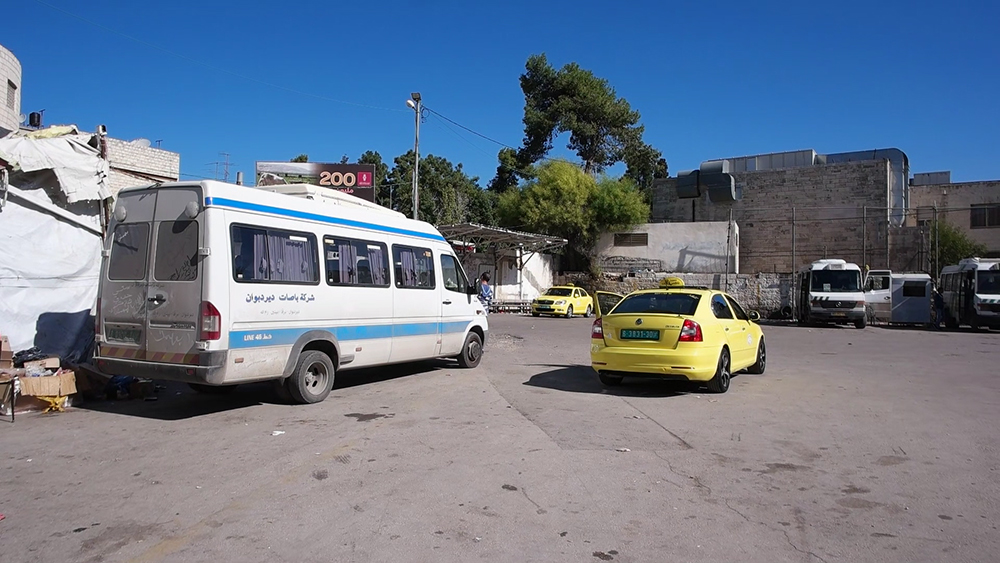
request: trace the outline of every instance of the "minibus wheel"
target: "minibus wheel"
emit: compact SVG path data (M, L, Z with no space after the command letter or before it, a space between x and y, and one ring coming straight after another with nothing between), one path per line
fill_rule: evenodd
M462 368L474 368L478 366L482 358L482 340L479 335L475 332L470 331L463 345L462 352L457 358L459 363Z
M295 369L288 381L288 389L294 400L299 403L308 404L322 402L329 394L333 385L335 373L335 368L329 356L317 350L307 350L300 355Z

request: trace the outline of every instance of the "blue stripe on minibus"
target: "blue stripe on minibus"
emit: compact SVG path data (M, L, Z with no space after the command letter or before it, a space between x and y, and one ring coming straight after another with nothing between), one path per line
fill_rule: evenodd
M236 331L229 332L230 348L240 348L290 345L295 343L300 336L310 331L320 330L330 332L339 341L351 341L437 334L465 332L471 321L453 322L415 323L357 326L293 328L283 329Z

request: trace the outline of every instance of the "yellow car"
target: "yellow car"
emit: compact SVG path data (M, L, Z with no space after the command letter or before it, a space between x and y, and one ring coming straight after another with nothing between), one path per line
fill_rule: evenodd
M703 288L679 286L663 283L659 289L637 291L624 296L615 293L597 292L596 319L592 327L591 363L605 386L618 386L625 376L668 380L705 382L710 392L723 393L729 389L731 374L742 370L761 375L766 368L766 350L763 332L757 322L760 317L755 311L748 312L732 297L720 291Z
M564 316L571 319L575 314L581 314L585 317L590 317L594 309L593 299L584 289L570 285L555 286L547 290L539 297L533 300L531 306L532 315L536 317L542 314Z

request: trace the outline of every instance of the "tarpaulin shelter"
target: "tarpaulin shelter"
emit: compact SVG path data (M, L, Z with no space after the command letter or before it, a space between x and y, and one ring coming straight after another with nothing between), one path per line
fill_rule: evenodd
M103 137L79 132L73 125L34 131L15 132L0 139L0 332L8 336L14 351L37 346L45 353L59 356L72 363L87 361L94 335L92 311L97 296L106 205L111 195L107 188L108 163L102 156Z

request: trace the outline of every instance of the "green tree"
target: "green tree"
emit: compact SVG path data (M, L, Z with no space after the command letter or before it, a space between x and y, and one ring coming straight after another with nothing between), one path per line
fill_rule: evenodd
M447 159L429 154L421 158L419 174L419 219L438 225L454 224L472 221L495 225L492 213L493 196L486 195L478 184L478 178L466 175L461 163L454 165ZM392 208L412 217L413 204L412 183L414 154L412 150L395 158L393 168L389 171L386 183L392 187Z
M961 259L980 256L984 256L988 251L987 247L970 239L967 235L952 225L942 220L932 223L930 233L931 247L935 249L935 254L931 255L932 264L936 254L940 269L947 265L957 264Z
M515 153L501 151L497 176L490 187L499 193L510 188L512 183L508 175L512 173L526 179L521 173L545 157L551 149L555 136L569 133L568 147L576 153L583 163L583 172L596 174L617 163L625 161L631 165L633 180L643 184L657 172L661 155L642 141L644 129L639 123L640 115L624 98L620 98L608 82L572 62L556 70L543 54L529 56L519 82L525 97L523 146Z
M600 234L608 230L625 229L648 220L649 209L632 180L602 177L598 180L574 164L561 161L549 161L537 167L537 177L519 189L512 189L499 195L497 210L501 224L508 227L566 238L574 249L588 257L592 256L594 246Z
M386 207L390 207L390 189L388 177L390 171L389 167L383 160L379 152L370 150L363 153L358 159L358 164L373 165L375 169L374 174L373 183L375 190L375 198L377 203Z
M665 178L669 176L667 163L660 152L653 147L639 140L629 145L626 149L624 157L626 168L625 177L631 179L639 189L648 203L652 203L652 188L655 179Z
M304 163L308 162L308 155L303 153L291 159L290 162L300 163Z

